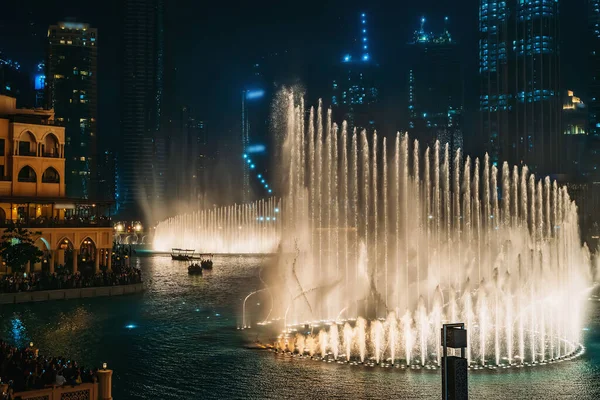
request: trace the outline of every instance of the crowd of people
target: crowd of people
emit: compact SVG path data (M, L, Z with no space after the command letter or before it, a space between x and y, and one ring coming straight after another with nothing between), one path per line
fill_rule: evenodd
M46 290L68 289L94 287L125 285L138 283L142 282L141 269L131 267L124 265L113 266L112 271L103 271L96 274L92 274L72 273L65 268L57 267L56 272L52 273L44 272L18 273L7 275L0 277L0 293L13 293Z
M37 350L32 347L20 349L0 340L0 369L1 385L8 385L8 390L5 390L4 398L13 399L13 393L29 390L40 389L47 387L68 385L75 386L84 383L92 383L97 382L97 368L88 368L64 357L47 357L39 355Z

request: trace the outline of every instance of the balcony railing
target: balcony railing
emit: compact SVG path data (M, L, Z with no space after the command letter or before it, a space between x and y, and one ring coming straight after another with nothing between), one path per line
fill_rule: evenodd
M44 152L43 155L43 157L50 158L59 158L59 154L56 152L52 153Z
M103 228L112 227L112 220L107 218L98 218L92 219L80 218L76 218L60 220L43 218L30 218L28 221L25 217L17 220L8 220L0 221L0 228L6 228L14 225L25 228L81 228L96 227Z
M56 386L48 387L43 389L20 392L13 394L13 398L19 398L25 400L31 399L40 400L63 400L67 399L80 400L95 400L99 398L99 393L98 383L87 383L74 386Z
M37 156L37 153L34 151L19 151L19 156L33 156L33 157Z
M36 182L36 178L34 177L19 177L18 180L18 182L25 182L34 183Z

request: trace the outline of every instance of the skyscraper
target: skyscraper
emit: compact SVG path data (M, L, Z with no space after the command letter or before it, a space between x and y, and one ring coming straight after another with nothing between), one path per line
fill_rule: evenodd
M462 147L463 131L463 123L464 81L457 43L452 37L448 29L449 18L444 19L444 30L440 35L425 31L426 18L422 17L420 29L415 31L413 40L409 44L408 102L409 122L409 134L430 145L437 139L442 145L449 143L451 151Z
M48 42L49 40L46 80L47 85L46 92L49 108L54 108L56 121L64 125L66 138L65 152L68 156L65 161L66 176L65 180L68 197L89 198L95 195L93 184L96 178L97 106L97 51L98 37L97 30L86 24L74 22L61 22L48 28Z
M367 17L366 13L360 13L358 21L358 48L342 56L341 63L337 65L336 76L332 83L332 107L336 119L342 119L347 121L350 128L367 129L372 129L376 127L376 106L379 100L379 92L376 77L378 66L370 52L371 46L368 37L369 28L367 22Z
M122 140L118 156L118 183L117 202L120 216L130 219L140 219L144 217L151 220L159 218L158 212L165 193L166 171L166 150L165 139L161 133L161 122L163 79L163 0L124 0L125 19L123 26L123 56L121 138Z
M560 119L562 105L559 78L560 74L559 59L559 15L558 0L480 0L479 17L479 54L481 130L485 147L494 163L507 161L511 164L526 164L534 171L541 174L560 172L559 146L561 126Z
M589 77L588 91L589 97L588 105L589 119L589 155L587 158L587 171L591 179L600 183L600 0L588 0L588 13L589 41L590 45L589 52L589 68L591 73Z

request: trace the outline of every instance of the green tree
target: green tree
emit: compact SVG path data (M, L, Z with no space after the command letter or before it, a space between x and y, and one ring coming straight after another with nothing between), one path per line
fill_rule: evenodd
M29 261L32 265L41 261L42 257L44 253L36 246L34 236L39 236L42 232L32 232L22 227L11 226L5 230L2 236L2 241L0 245L0 254L7 265L11 268L13 272L22 271Z

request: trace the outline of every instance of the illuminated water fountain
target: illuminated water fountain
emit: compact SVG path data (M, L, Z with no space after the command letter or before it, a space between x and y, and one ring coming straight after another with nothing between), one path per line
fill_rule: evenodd
M230 206L197 211L192 213L178 215L159 223L156 229L154 239L154 249L158 251L169 251L173 248L193 249L202 253L229 253L238 254L261 253L271 253L276 251L281 235L280 205L278 200L273 198L249 204Z
M303 103L295 104L291 94L287 101L286 188L278 275L284 284L273 289L286 330L278 346L297 353L344 360L427 365L440 364L440 326L446 322L465 322L469 331L468 359L474 365L501 365L546 363L578 351L586 289L589 285L590 253L580 240L576 208L566 190L547 178L539 180L524 167L496 166L486 157L480 160L449 153L448 147L438 144L423 150L405 134L388 137L348 130L345 123L339 126L331 121L331 111L324 114L320 104L305 121Z

